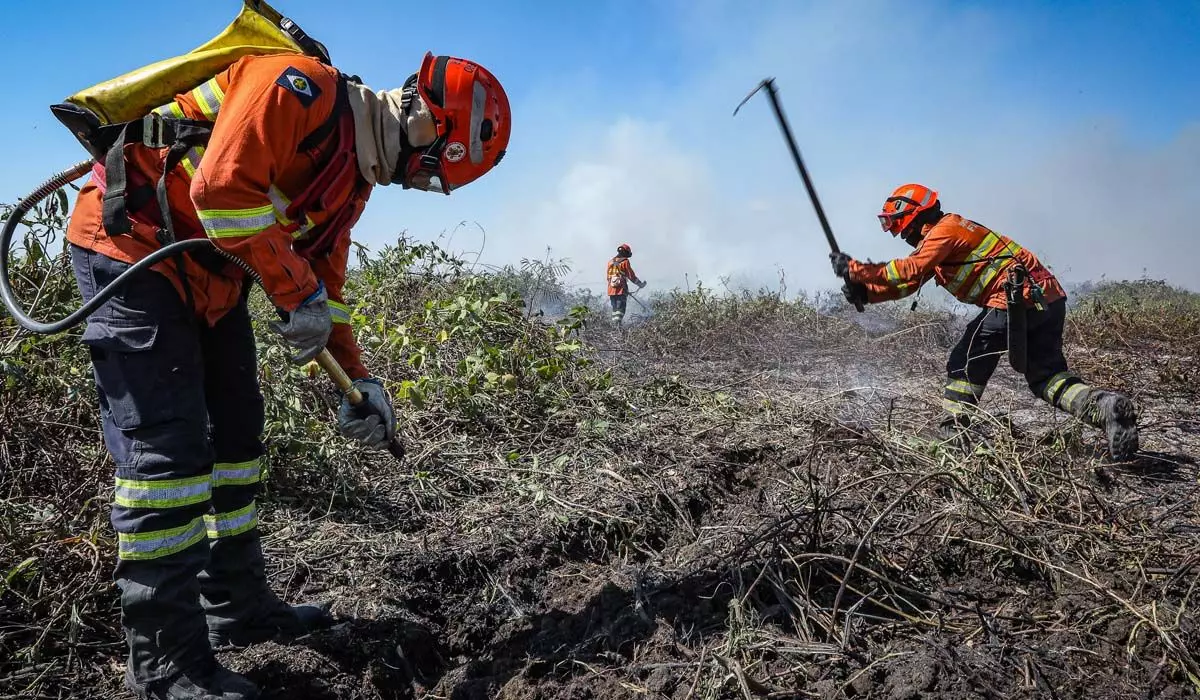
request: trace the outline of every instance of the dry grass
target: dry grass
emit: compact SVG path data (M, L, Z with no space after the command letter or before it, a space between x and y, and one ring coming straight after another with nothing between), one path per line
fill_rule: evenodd
M365 270L357 288L368 360L400 392L410 464L354 453L327 425L333 399L321 378L281 369L277 347L263 334L262 364L269 407L270 476L262 508L273 583L287 598L331 597L344 624L292 648L270 645L222 659L259 681L273 698L443 698L1080 697L1189 697L1200 684L1195 594L1200 580L1197 456L1200 418L1188 384L1160 373L1164 363L1112 340L1143 332L1080 310L1071 329L1081 370L1135 387L1145 411L1145 456L1120 468L1102 464L1095 433L1020 396L998 377L987 434L964 447L928 438L945 350L955 337L955 317L887 309L862 317L840 308L761 295L660 298L656 317L622 337L598 327L575 333L528 319L525 306L499 297L497 288L434 250L399 247ZM109 575L114 545L105 520L111 466L100 445L84 356L69 337L6 358L0 464L4 471L0 533L0 698L119 697L120 631ZM1194 364L1196 346L1164 331L1154 352ZM14 347L12 326L0 326L0 340ZM1164 316L1156 329L1186 328Z

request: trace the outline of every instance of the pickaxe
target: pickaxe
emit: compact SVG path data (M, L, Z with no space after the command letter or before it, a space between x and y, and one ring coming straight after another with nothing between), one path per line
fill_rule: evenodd
M756 93L765 88L781 130L786 140L795 164L798 169L832 252L837 254L840 250L797 146L788 122L777 96L774 78L766 78L744 98L734 111L735 116L743 105L747 103ZM854 302L855 307L860 313L865 309L861 303ZM852 284L848 274L843 277L847 285Z
M628 296L636 301L645 311L649 311L648 307L632 292L628 292Z

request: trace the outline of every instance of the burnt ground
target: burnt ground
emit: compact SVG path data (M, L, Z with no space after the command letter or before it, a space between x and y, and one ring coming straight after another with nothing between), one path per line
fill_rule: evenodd
M263 507L273 585L287 600L332 599L341 624L291 646L268 645L220 657L261 684L266 698L347 700L408 698L581 700L619 698L1172 698L1193 696L1200 685L1200 636L1195 615L1200 577L1199 409L1191 383L1164 369L1180 358L1195 367L1195 346L1136 351L1073 346L1074 368L1098 383L1131 392L1142 409L1142 454L1132 464L1107 464L1100 435L1032 398L1009 369L1002 368L983 403L991 416L980 433L959 444L935 439L942 366L953 333L937 325L910 326L846 346L833 336L801 341L747 333L735 346L663 347L603 330L589 332L600 362L613 366L613 400L567 410L517 443L468 446L452 428L427 429L410 468L377 457L330 477L275 460ZM120 648L104 546L77 540L43 544L46 561L84 561L77 575L94 582L86 599L65 603L80 621L68 638L49 638L36 657L0 670L0 698L119 697ZM107 478L96 456L94 488Z

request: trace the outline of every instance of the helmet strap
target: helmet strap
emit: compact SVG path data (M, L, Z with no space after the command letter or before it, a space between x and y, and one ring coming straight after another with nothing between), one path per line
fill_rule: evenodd
M434 148L441 139L437 139L434 143L428 146L415 147L410 143L407 128L402 131L403 137L394 172L398 174L402 180L407 174L408 165L413 155L419 152L425 152ZM407 118L418 103L418 93L417 89L418 73L413 73L406 80L401 89L401 109L407 123ZM423 155L423 159L429 156ZM409 186L405 182L405 187Z
M406 80L402 87L401 96L401 106L405 113L409 110L412 104L414 97L417 93L417 86L418 76L415 72Z

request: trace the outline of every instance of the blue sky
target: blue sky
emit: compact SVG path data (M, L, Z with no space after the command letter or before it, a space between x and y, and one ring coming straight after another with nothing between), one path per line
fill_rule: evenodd
M727 275L740 282L774 281L783 267L792 289L831 286L823 239L763 98L759 98L734 119L731 110L759 79L772 74L843 249L876 261L905 253L904 245L879 232L873 214L891 187L915 179L940 189L945 206L1012 236L1037 252L1066 280L1155 276L1198 289L1200 206L1200 2L943 2L713 0L403 3L376 1L277 0L275 6L329 46L336 65L376 88L397 87L428 50L477 59L501 78L513 103L515 128L507 159L490 175L449 197L380 187L355 232L358 239L375 246L405 230L424 239L452 231L451 248L483 251L482 261L498 264L546 254L573 260L575 284L600 288L604 262L619 241L633 244L637 271L660 287ZM0 201L11 201L84 153L46 108L78 89L195 46L217 34L241 8L235 0L158 4L150 14L141 2L7 3L8 33L0 57L28 77L0 92L4 121Z

